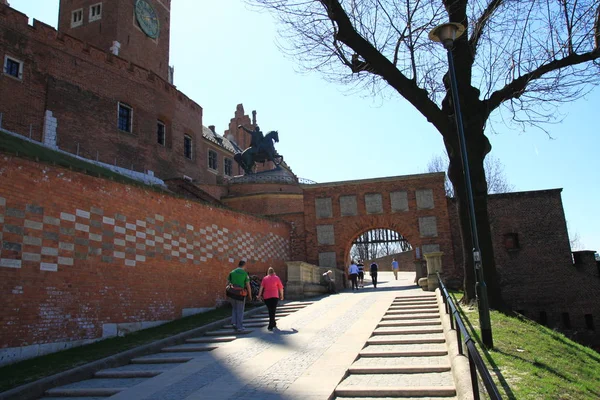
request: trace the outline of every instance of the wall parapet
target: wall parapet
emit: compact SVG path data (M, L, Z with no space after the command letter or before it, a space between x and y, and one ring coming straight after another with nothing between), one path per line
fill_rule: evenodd
M286 297L292 299L301 299L327 293L327 288L324 283L323 273L327 272L330 268L321 267L301 261L287 261L287 274L288 278L286 286ZM343 284L344 276L343 272L337 269L332 269L337 290L339 291Z

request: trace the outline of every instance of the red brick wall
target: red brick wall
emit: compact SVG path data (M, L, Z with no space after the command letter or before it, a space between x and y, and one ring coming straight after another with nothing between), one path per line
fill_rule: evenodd
M600 336L587 328L585 322L585 314L591 314L596 322L600 319L600 282L591 269L579 268L573 265L561 196L561 189L489 195L488 205L495 259L504 301L514 310L523 312L529 318L539 321L541 311L547 314L547 324L562 331L583 343L600 345ZM450 199L448 208L451 212L450 216L457 269L449 274L452 278L462 280L462 253L460 249L460 235L455 207ZM519 245L518 249L509 250L505 247L504 234L517 234ZM563 313L568 314L572 328L566 330L562 318ZM444 267L445 276L447 271Z
M353 241L358 235L373 229L390 229L403 235L413 247L420 247L426 244L438 244L443 254L443 264L453 269L453 254L446 198L444 190L444 174L424 174L419 175L356 181L352 181L313 185L303 185L304 193L304 207L307 262L318 265L319 252L336 252L336 263L338 268L343 268L349 263L349 254ZM437 237L421 237L419 230L419 217L435 216L437 223ZM434 209L417 210L415 192L420 189L429 189L433 190ZM366 214L365 194L378 193L382 194L383 214ZM319 245L317 241L317 225L334 225L335 245ZM390 192L407 191L409 210L396 212L391 211ZM358 216L341 216L340 197L345 195L356 195ZM333 217L317 219L315 204L316 198L331 198Z
M154 0L147 0L153 7L158 16L160 27L160 32L157 39L149 38L139 27L134 12L135 0L115 0L102 2L102 16L100 20L89 22L89 6L101 2L97 0L61 0L60 5L58 30L108 52L114 41L118 41L121 46L119 55L142 67L153 71L164 80L168 80L170 27L170 1ZM81 26L71 28L71 14L73 10L83 8L83 22Z
M79 147L79 155L139 171L151 170L160 178L165 179L187 175L200 182L215 180L207 169L207 156L202 138L202 108L157 75L121 57L117 57L36 21L30 27L26 16L8 7L0 5L0 58L7 54L24 62L24 70L22 82L0 73L0 111L3 115L3 128L28 136L31 128L33 139L42 141L42 122L45 110L51 110L58 121L58 144L61 149L75 153ZM117 109L119 101L133 107L133 133L121 132L117 126ZM166 124L167 146L158 145L156 138L157 119ZM193 160L188 160L183 154L184 134L193 138Z
M2 244L0 251L0 292L3 305L0 309L0 349L43 343L99 338L104 324L168 320L180 317L184 308L213 307L224 295L223 287L227 275L240 258L248 258L249 273L262 275L269 266L273 266L281 277L286 275L285 261L290 258L289 241L290 227L287 223L271 221L174 197L143 188L133 187L51 166L3 155L0 159L1 183L0 189L0 228Z

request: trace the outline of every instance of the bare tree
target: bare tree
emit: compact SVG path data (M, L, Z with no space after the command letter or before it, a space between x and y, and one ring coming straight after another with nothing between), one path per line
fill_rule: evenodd
M506 193L514 190L514 186L508 182L506 175L504 173L504 166L498 158L488 155L484 161L484 167L488 190L488 194L502 193ZM447 155L444 156L433 156L426 168L426 172L446 172L448 169L449 161ZM449 180L448 175L446 175L445 184L445 189L447 197L454 197L455 191L451 181Z
M358 89L369 87L376 95L390 89L402 96L420 112L441 133L450 160L448 176L457 190L457 201L464 255L470 256L472 243L456 125L449 86L445 49L428 39L428 33L436 26L447 21L463 24L466 33L455 41L453 49L468 157L474 195L474 203L490 306L498 309L503 305L495 267L487 209L487 184L484 171L484 158L492 148L484 132L492 114L523 127L528 125L539 126L554 119L558 105L581 97L600 82L598 67L600 32L598 25L599 0L313 0L245 0L250 4L272 11L281 23L282 49L296 57L305 68L322 72L326 78L351 84ZM472 257L465 256L465 300L475 298L475 277Z
M368 260L407 251L412 250L412 247L405 237L396 232L385 229L373 229L358 236L354 241L350 251L351 258L355 260Z
M584 244L582 244L579 233L575 231L575 233L571 228L571 226L567 220L567 229L569 237L571 251L582 250L584 249Z

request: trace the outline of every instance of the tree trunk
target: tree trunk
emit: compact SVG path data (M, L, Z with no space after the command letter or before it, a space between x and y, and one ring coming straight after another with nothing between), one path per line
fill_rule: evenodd
M487 186L484 168L484 160L491 147L487 138L483 132L483 126L465 125L465 139L469 161L469 172L470 172L477 233L482 260L483 277L487 287L490 308L503 309L503 304L500 287L495 265L487 205ZM475 298L475 291L476 277L473 256L473 249L474 243L472 233L466 182L463 171L457 129L453 129L444 139L450 161L448 175L454 186L458 212L462 243L463 257L465 301L469 301Z

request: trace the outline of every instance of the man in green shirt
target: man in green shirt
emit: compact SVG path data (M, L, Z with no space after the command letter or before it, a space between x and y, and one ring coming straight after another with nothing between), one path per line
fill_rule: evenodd
M251 299L251 294L250 279L246 270L246 262L242 260L238 262L238 267L231 271L228 277L228 282L240 287L245 287L248 293L247 297ZM243 322L245 303L245 298L238 300L230 297L230 301L232 305L232 325L236 331L244 331Z

